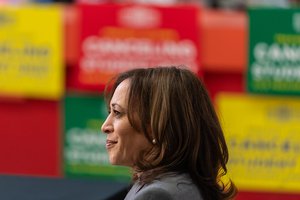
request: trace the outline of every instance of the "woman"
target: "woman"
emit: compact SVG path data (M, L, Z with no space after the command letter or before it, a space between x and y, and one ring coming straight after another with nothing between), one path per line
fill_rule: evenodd
M157 67L159 68L136 69L122 73L115 80L110 90L106 94L109 110L109 114L102 126L102 131L107 134L107 141L106 146L111 164L127 166L133 168L133 178L134 184L126 196L125 200L160 199L179 199L206 200L231 199L236 195L236 188L230 180L226 185L220 178L227 173L226 165L228 158L228 152L223 133L216 114L207 92L202 83L195 74L186 69L178 67Z

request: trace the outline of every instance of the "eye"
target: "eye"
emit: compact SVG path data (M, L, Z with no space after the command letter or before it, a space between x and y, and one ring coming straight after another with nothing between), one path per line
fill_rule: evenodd
M114 109L113 112L115 116L118 116L122 113Z

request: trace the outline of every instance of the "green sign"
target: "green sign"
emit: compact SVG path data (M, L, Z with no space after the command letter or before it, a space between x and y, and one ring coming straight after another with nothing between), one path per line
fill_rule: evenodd
M247 88L249 92L273 94L285 94L300 95L300 9L250 9L248 13L249 15L249 55L247 77Z
M105 145L106 143L106 134L101 132L101 126L107 115L106 106L103 97L97 96L72 96L68 95L65 99L64 105L65 109L65 123L64 146L64 165L65 175L68 177L92 177L119 180L130 180L130 176L129 169L124 167L119 167L110 165Z

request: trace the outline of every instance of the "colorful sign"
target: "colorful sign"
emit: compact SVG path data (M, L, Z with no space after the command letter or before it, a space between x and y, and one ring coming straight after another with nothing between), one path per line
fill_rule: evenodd
M14 99L14 101L1 99L0 102L0 174L18 174L36 176L44 176L61 177L61 160L61 138L60 107L59 101L28 100Z
M106 134L102 133L100 128L107 115L107 108L102 97L96 96L67 96L65 99L65 120L64 151L65 174L69 177L82 176L104 178L119 180L129 180L130 176L129 169L124 167L118 167L110 165L105 145L106 143Z
M249 9L249 52L248 75L247 87L250 92L261 93L290 94L300 94L300 9Z
M198 20L199 8L192 6L180 6L166 7L134 5L79 5L81 34L80 39L80 57L77 65L70 74L73 86L77 88L85 88L101 90L106 83L115 75L120 72L134 68L145 67L150 67L170 65L184 65L195 72L199 73L199 37Z
M202 51L201 56L201 60L203 67L204 71L213 72L233 72L244 73L247 64L246 33L248 29L247 14L244 12L228 12L228 10L218 9L202 9L201 12L201 47Z
M52 6L43 6L1 7L0 10L0 95L17 96L44 99L59 99L62 95L64 91L64 77L63 52L63 36L62 11L60 7Z
M261 191L284 192L289 191L300 192L300 134L300 98L294 98L273 97L261 96L249 96L233 94L221 94L217 97L216 101L227 142L230 154L228 169L231 177L239 189L249 191Z

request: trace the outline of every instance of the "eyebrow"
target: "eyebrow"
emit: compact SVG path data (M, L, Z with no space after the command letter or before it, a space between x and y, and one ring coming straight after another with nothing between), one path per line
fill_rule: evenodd
M112 103L111 106L113 108L119 107L119 110L120 108L123 112L127 112L127 109L120 105L121 104L116 103Z
M112 103L111 105L113 108L118 107L120 107L122 109L124 108L120 105L116 103Z

